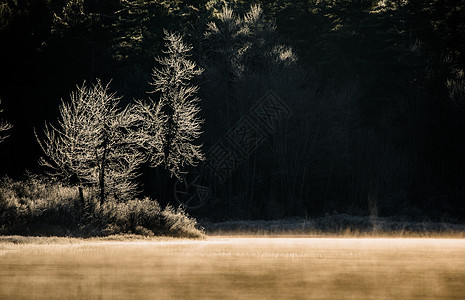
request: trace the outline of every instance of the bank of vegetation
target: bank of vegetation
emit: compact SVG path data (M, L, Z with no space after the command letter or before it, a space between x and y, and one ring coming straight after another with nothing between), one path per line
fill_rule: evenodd
M203 229L197 223L195 219L191 217L181 208L169 206L162 208L157 201L148 198L140 199L130 199L122 202L110 197L101 205L98 193L90 188L84 190L82 200L76 187L52 181L48 178L42 178L35 176L31 176L25 181L14 181L5 177L0 183L0 235L55 236L83 237L106 236L126 234L133 234L145 236L162 236L194 238L200 238L204 237Z

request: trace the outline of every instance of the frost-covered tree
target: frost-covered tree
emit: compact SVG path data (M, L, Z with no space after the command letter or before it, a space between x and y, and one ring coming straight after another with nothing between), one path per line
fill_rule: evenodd
M193 78L201 74L203 70L197 67L196 63L188 59L192 46L184 43L180 34L165 31L165 56L155 58L161 67L153 69L151 85L154 87L151 93L156 93L160 97L156 100L150 99L149 104L145 104L145 108L140 107L138 111L144 113L147 117L146 128L150 130L146 139L152 141L148 149L152 166L164 165L171 175L178 177L183 173L183 168L187 166L193 166L205 158L199 145L194 143L201 133L201 126L204 121L197 116L200 110L198 104L200 100L196 95L199 87L190 83Z
M10 135L7 135L7 131L11 129L12 127L12 125L8 122L4 120L0 119L0 143L4 141ZM1 108L0 107L0 113L4 111ZM1 104L1 98L0 100L0 106Z
M133 180L138 175L136 171L145 158L139 150L140 136L134 131L141 119L134 113L132 108L120 109L118 105L120 99L108 91L108 85L103 86L99 80L95 84L89 87L84 84L71 94L69 102L62 102L60 109L60 115L57 127L46 123L43 140L36 136L45 156L40 159L40 164L49 168L49 174L54 175L73 182L97 188L101 205L109 194L119 199L125 199L135 194L138 186Z
M133 107L132 111L134 116L137 116L138 120L137 132L138 138L141 142L141 148L145 152L147 161L148 161L151 167L156 167L163 163L164 159L164 136L166 121L166 117L162 112L160 102L149 101L149 102L136 101L136 103Z

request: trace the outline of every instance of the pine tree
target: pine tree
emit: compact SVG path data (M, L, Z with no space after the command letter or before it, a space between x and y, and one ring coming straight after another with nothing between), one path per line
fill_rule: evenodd
M196 76L202 74L203 70L197 67L196 63L188 59L192 46L184 43L180 34L164 31L166 44L165 56L155 58L162 68L153 68L151 85L154 89L150 92L159 94L159 101L150 100L149 107L144 110L151 113L153 118L148 118L148 121L157 122L156 126L147 126L153 128L162 128L161 132L152 136L152 140L158 141L155 146L149 149L151 160L153 166L163 164L170 174L179 178L185 166L194 166L204 158L200 145L193 144L195 140L199 138L203 121L196 115L201 111L197 103L201 100L195 96L199 88L189 82Z

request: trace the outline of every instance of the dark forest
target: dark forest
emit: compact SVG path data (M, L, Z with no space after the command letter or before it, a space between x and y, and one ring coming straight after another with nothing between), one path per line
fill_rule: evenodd
M191 49L188 58L199 70L189 83L198 87L196 94L199 120L204 120L195 143L202 152L195 163L182 163L178 171L168 164L142 163L138 169L136 197L156 199L162 207L182 205L192 217L213 221L236 220L266 220L299 217L315 217L336 213L360 216L398 217L419 221L463 222L465 209L465 2L449 0L408 1L398 0L215 1L65 0L0 0L0 62L2 77L0 82L1 120L13 126L0 132L5 138L0 144L0 175L14 181L29 180L27 176L47 176L47 170L38 163L44 154L35 136L43 137L45 123L57 127L62 101L66 103L77 86L100 83L118 98L120 108L153 99L161 99L162 89L153 84L154 68L160 69L160 57L166 56L165 37L167 32L176 32ZM72 177L67 184L77 184Z

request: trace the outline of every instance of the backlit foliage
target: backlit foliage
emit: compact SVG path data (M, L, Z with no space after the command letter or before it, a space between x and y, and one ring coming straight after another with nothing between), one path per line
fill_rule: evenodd
M206 42L205 46L206 60L218 62L218 67L223 67L231 79L241 79L244 75L261 70L265 70L281 64L293 64L297 59L291 48L280 43L274 22L267 19L260 5L252 5L246 13L242 16L238 15L234 10L227 5L224 5L221 12L215 15L213 20L207 24L207 29L204 35Z
M155 140L155 145L149 148L152 165L156 166L161 163L169 170L171 174L178 177L186 166L194 166L204 158L200 145L194 144L201 134L201 126L204 121L196 115L201 111L197 103L201 100L196 96L199 87L190 83L195 77L201 75L203 70L197 67L196 63L189 59L192 46L184 43L180 34L165 31L165 56L155 58L161 67L153 69L151 84L153 88L152 92L160 98L150 100L147 108L138 109L147 116L147 122L161 122L158 124L148 125L148 128L163 128L160 140L158 135L147 131L148 139ZM157 150L162 150L162 156Z
M6 235L17 234L38 236L42 235L87 237L92 236L104 236L129 233L148 236L160 235L180 237L199 238L204 236L203 230L198 226L197 222L180 208L176 209L170 206L163 208L156 201L149 198L139 199L130 199L124 202L108 201L102 205L98 205L99 199L93 192L91 187L83 190L86 201L82 202L74 186L45 177L31 175L22 181L16 181L9 178L0 179L0 235Z
M113 93L109 93L108 86L103 86L99 80L94 86L89 87L84 84L71 94L69 102L63 101L60 107L60 115L58 126L47 124L45 126L43 139L37 138L45 155L40 161L41 165L46 167L50 170L50 174L82 184L97 187L99 191L101 204L109 194L123 200L136 192L137 185L132 180L137 176L136 169L144 160L144 155L137 149L141 138L132 130L140 119L128 108L122 110L118 108L119 98Z

